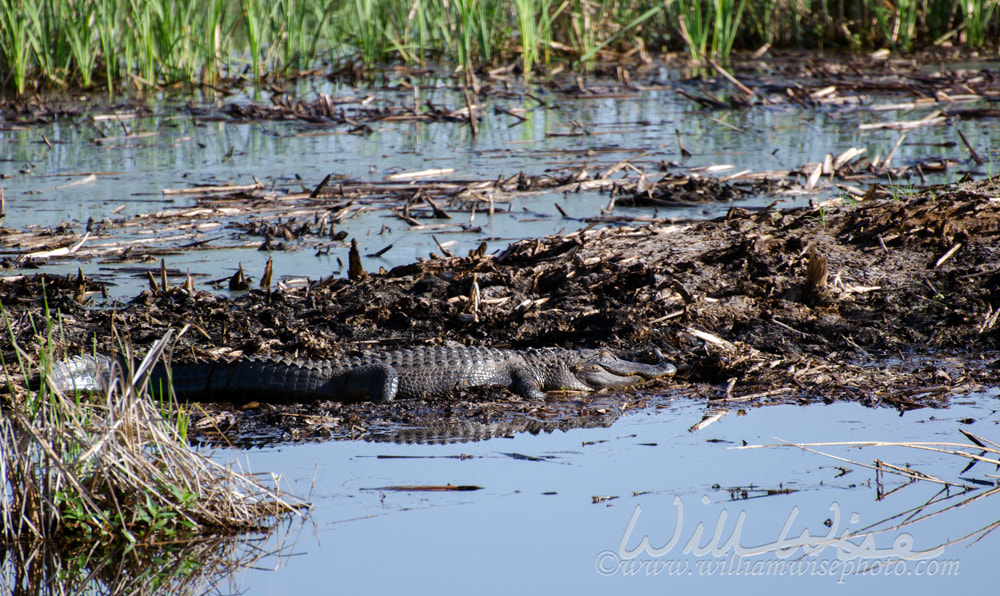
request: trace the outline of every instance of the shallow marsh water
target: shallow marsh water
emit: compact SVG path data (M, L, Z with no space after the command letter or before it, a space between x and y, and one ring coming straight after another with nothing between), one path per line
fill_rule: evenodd
M68 222L81 231L89 218L121 217L194 203L194 198L162 195L162 190L205 184L248 184L257 179L269 186L310 191L329 173L362 181L379 181L391 173L449 167L455 171L437 180L492 180L521 173L536 174L587 164L598 170L645 151L633 164L655 176L661 162L675 162L675 171L718 165L733 166L715 175L795 169L854 147L867 147L866 158L890 153L900 134L892 130L857 131L858 123L882 121L895 112L874 112L856 107L804 110L789 104L738 111L704 111L667 88L593 99L538 92L550 107L544 108L532 99L492 99L475 139L465 124L387 122L365 136L286 122L234 123L211 109L187 115L151 104L161 115L126 121L131 132L157 135L94 144L96 133L80 120L0 132L0 170L7 199L5 226L15 229ZM460 255L487 239L490 251L503 248L511 240L573 230L586 224L562 218L553 204L559 202L572 217L596 216L609 199L605 193L587 192L572 195L544 194L515 202L510 212L476 213L474 223L482 232L439 234ZM346 248L321 256L293 249L268 253L249 248L233 249L223 228L207 222L192 234L191 243L222 237L209 243L218 250L179 251L165 258L168 267L206 279L229 277L241 262L248 273L258 276L268 258L274 256L276 276L317 278L341 271L337 258L346 263ZM367 257L364 264L369 270L409 263L437 249L429 232L408 232L406 224L384 211L371 211L337 225L362 244L362 255L394 247L379 257ZM937 156L966 158L953 127L929 127L910 131L894 158L897 165ZM780 206L805 205L811 197L785 195L660 210L617 207L615 215L696 218L721 216L731 205L762 206L778 200ZM145 286L144 267L86 262L81 267L87 276L111 283L110 295L129 297ZM328 85L302 86L299 94L307 99L320 92L336 96L364 97L369 91ZM972 122L958 124L973 145L992 148L995 131ZM421 89L421 100L455 107L462 105L457 95L447 88ZM406 102L410 92L371 91L371 95L392 103ZM491 111L493 107L527 109L525 123ZM121 123L103 120L97 124L107 136L122 135ZM78 262L44 264L52 272L76 272ZM944 175L929 176L930 181L951 181L969 169L961 166ZM67 187L82 171L98 173L94 182ZM679 130L692 157L682 158L674 130ZM810 195L813 200L831 197L839 191L828 184L826 192ZM155 238L157 231L139 229L134 237ZM926 111L902 113L907 120L922 117ZM990 161L978 169L984 174L993 166ZM243 246L262 240L251 236ZM455 214L456 221L469 214Z
M402 445L356 442L330 442L218 454L248 463L256 470L282 470L296 491L313 494L315 527L307 523L292 551L306 555L260 562L263 569L276 564L275 571L254 571L235 578L236 586L253 594L281 594L333 584L344 590L394 591L414 586L444 594L566 591L585 595L627 590L651 593L708 589L854 591L865 593L901 590L916 594L938 593L945 587L987 588L993 583L992 560L999 540L993 533L970 547L970 540L938 550L939 546L997 522L995 495L914 523L915 519L987 491L986 487L929 507L925 503L946 494L938 485L885 478L884 490L900 489L878 501L873 471L792 447L745 450L733 449L743 444L840 441L963 441L958 428L995 437L997 391L971 396L947 410L919 410L905 414L848 403L809 406L785 405L735 411L700 431L688 431L704 414L704 405L683 399L624 418L609 427L450 445ZM953 481L992 473L994 467L982 464L962 475L965 459L911 449L818 447L820 451L868 464L878 459ZM737 546L762 549L808 537L842 537L847 531L858 533L839 544L829 543L814 556L804 556L804 547L734 559ZM484 487L476 492L396 492L378 487L450 483ZM715 545L715 553L684 552L690 540L702 548ZM919 551L934 551L900 563L898 557ZM638 550L645 535L655 552ZM760 490L796 490L762 497ZM679 539L671 549L665 547L677 531ZM872 571L855 573L864 562Z
M991 588L996 536L951 546L932 558L895 563L900 553L929 550L996 522L994 496L909 526L871 535L879 553L826 549L816 557L761 555L745 563L731 561L732 549L704 555L681 552L702 523L701 546L709 543L722 514L719 546L732 537L739 513L746 513L739 542L744 547L775 544L787 522L786 537L839 535L891 517L899 524L940 491L937 485L917 482L877 501L874 472L794 448L733 450L741 444L835 441L963 441L959 427L996 440L995 390L954 402L949 409L898 412L853 404L772 406L732 412L700 431L688 431L703 416L705 404L681 399L622 418L610 427L449 445L401 445L344 441L285 445L247 451L216 451L217 458L239 460L255 471L281 472L299 495L311 494L314 508L290 559L270 561L276 571L246 571L234 578L234 587L251 595L329 590L399 591L422 585L441 593L551 592L600 593L622 589L661 593L677 589L788 589L933 592L952 586ZM121 214L143 213L192 201L161 196L161 190L205 183L249 184L254 176L267 184L313 188L330 172L370 181L398 171L454 167L453 179L489 179L589 163L600 169L645 150L650 154L635 163L651 172L665 159L688 167L731 164L729 172L793 169L856 145L885 156L900 136L896 131L858 132L857 123L885 119L863 108L805 111L788 105L731 112L702 111L668 89L583 100L545 94L553 109L536 109L533 100L491 100L493 106L530 108L525 123L488 111L476 139L460 124L386 124L367 136L336 134L287 123L237 123L164 115L128 121L134 131L161 134L108 146L90 145L95 134L80 122L4 131L0 168L7 200L5 226L16 228L70 221L76 229L125 205ZM475 216L483 232L442 236L459 255L487 238L492 251L514 239L550 234L584 224L560 218L556 200L572 215L595 215L608 200L605 194L542 195L518 202L511 213ZM166 266L212 279L230 276L239 264L256 276L272 255L278 277L345 275L346 249L319 257L308 251L265 252L230 248L167 255ZM412 233L397 219L373 211L339 226L371 253L393 243L386 255L364 261L369 270L408 263L437 249L429 233ZM820 448L867 464L876 458L954 481L966 476L989 481L984 464L963 475L964 459L914 450ZM129 297L145 286L145 266L71 262L41 266L45 271L76 272L113 283L112 296ZM952 126L911 130L896 156L897 163L939 155L964 157ZM677 499L683 507L679 544L666 552L625 557L647 534L653 548L666 544L678 526ZM973 123L958 124L974 146L993 147L999 130ZM732 204L709 204L658 212L665 217L715 217ZM484 487L470 492L386 491L382 486L451 484ZM773 570L754 577L756 561L806 563L804 576ZM424 89L422 99L456 107L462 103L446 89ZM797 491L741 501L730 497L750 488ZM103 172L90 184L52 189L75 179L74 172ZM855 575L859 562L894 561L875 574ZM319 86L301 92L365 95L367 90ZM673 129L679 129L693 157L682 159ZM781 205L805 204L810 197L783 196ZM619 214L652 215L653 209L618 209ZM775 197L756 197L738 204L766 205ZM549 136L576 130L575 121L589 136ZM620 546L632 515L639 515L628 540ZM211 227L197 233L204 239L223 233ZM108 136L121 125L104 123ZM964 167L935 181L958 177ZM904 482L889 478L888 491ZM379 92L398 100L405 93ZM864 545L864 533L850 542Z

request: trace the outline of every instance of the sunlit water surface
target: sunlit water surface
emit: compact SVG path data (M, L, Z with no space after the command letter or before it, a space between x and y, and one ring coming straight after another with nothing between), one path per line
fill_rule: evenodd
M548 104L543 108L533 99L488 99L476 139L464 123L375 122L371 135L352 135L337 129L307 127L301 123L277 122L237 123L164 108L165 103L150 103L157 116L126 121L131 132L158 135L94 144L97 134L83 119L0 132L0 175L7 200L5 226L16 229L67 222L80 232L87 222L194 204L194 198L161 195L161 191L203 184L250 184L254 179L289 191L313 190L329 173L361 181L382 181L388 174L434 168L454 169L444 180L494 180L524 172L535 175L587 164L597 171L644 152L634 163L655 179L663 162L676 164L674 172L715 164L733 166L716 175L798 169L854 147L866 147L865 159L888 155L901 135L897 130L859 131L858 124L923 117L925 111L873 112L864 107L807 110L791 105L764 106L740 111L704 111L669 89L626 93L626 97L587 99L535 90ZM450 248L460 255L487 239L490 251L504 248L511 240L569 231L587 224L562 218L554 205L558 201L572 217L596 217L609 198L605 193L587 192L576 194L545 194L516 200L509 212L477 213L474 223L481 231L444 235L440 241L456 241ZM341 271L347 247L318 257L313 250L297 250L268 253L251 249L200 250L165 257L167 267L212 280L232 275L240 262L248 273L259 275L267 259L273 256L276 279L306 276L314 279ZM363 263L369 270L409 263L436 250L430 231L416 232L382 209L340 223L337 227L359 241L366 255L392 244L392 249ZM997 131L973 121L911 130L893 158L897 166L940 157L967 158L963 148L956 148L958 127L986 156ZM145 266L90 262L82 264L84 274L112 284L111 296L132 296L146 284ZM364 97L370 93L386 105L409 105L412 91L361 89L303 82L297 95L308 101L317 94ZM703 218L723 215L733 204L720 203L670 209L616 208L616 215ZM440 84L421 89L421 100L454 108L464 106L461 96ZM810 196L753 196L736 204L748 206L808 204ZM121 123L103 120L96 125L107 136L123 135ZM43 270L75 273L79 262L43 264ZM210 227L192 241L229 236L228 231ZM96 182L63 188L84 173L97 172ZM526 108L524 123L493 108ZM930 179L945 182L969 170L965 165ZM810 198L824 199L840 191L821 179L825 192ZM681 157L675 132L679 130L691 157ZM991 161L978 169L983 175L993 166ZM657 79L671 83L669 70ZM584 136L563 136L584 130Z
M938 593L949 586L990 589L998 536L947 544L1000 522L995 494L959 507L947 508L987 492L988 486L963 495L930 482L911 482L885 475L882 492L899 489L878 501L875 471L861 467L877 459L958 483L963 478L989 479L996 467L981 464L962 474L968 460L938 453L900 448L815 447L819 451L853 461L845 462L795 448L733 449L742 445L845 441L966 442L958 428L995 439L999 418L995 391L961 399L949 409L912 411L905 414L848 403L809 406L785 405L734 411L701 431L688 431L704 414L704 405L685 400L621 419L610 427L449 445L402 445L356 442L330 442L217 454L222 459L234 458L255 470L281 471L299 494L311 494L315 507L312 520L299 530L290 552L302 554L260 563L265 568L236 577L235 585L251 594L283 594L335 585L339 590L387 592L408 589L438 593L581 593L750 590L780 593L791 590ZM385 486L481 485L473 492L390 491ZM757 489L795 492L765 496Z

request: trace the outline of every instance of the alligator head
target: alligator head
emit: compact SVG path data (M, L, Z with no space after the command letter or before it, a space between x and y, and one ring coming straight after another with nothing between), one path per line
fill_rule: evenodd
M630 386L645 380L674 375L676 371L675 365L665 362L654 364L646 364L623 360L607 350L602 349L584 352L584 357L577 363L571 367L571 372L576 379L592 390Z

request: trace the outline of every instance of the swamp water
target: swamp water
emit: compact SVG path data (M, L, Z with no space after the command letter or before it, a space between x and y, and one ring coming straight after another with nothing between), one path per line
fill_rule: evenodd
M329 174L363 182L380 182L389 174L447 168L454 171L432 180L494 180L522 173L538 175L583 166L599 172L625 158L654 178L663 162L675 163L674 173L713 167L712 175L794 170L857 146L866 148L865 159L889 155L901 135L895 130L858 131L858 124L884 121L887 114L850 106L807 111L788 103L739 111L704 111L667 88L633 93L616 87L604 97L591 98L539 92L546 106L530 98L490 99L475 139L466 124L451 122L420 123L400 122L375 123L374 132L363 136L294 122L234 123L211 105L190 114L150 104L163 115L122 121L106 119L94 124L112 140L95 142L96 133L80 120L4 131L0 168L7 200L5 226L16 229L70 222L78 232L89 219L121 218L194 203L191 197L162 195L162 191L199 185L250 184L257 180L276 191L310 192ZM190 271L197 281L232 276L240 262L248 274L259 276L268 258L273 257L276 279L346 274L346 243L321 256L310 250L258 251L259 235L238 243L221 223L205 220L177 239L177 229L158 230L155 224L119 231L116 240L141 242L136 248L176 249L165 258L167 267L180 274ZM485 212L452 214L456 224L466 217L474 231L469 233L437 232L439 242L460 256L486 240L490 251L502 249L512 240L574 230L587 224L561 217L554 203L560 203L571 218L595 217L608 202L607 193L583 192L567 194L540 194L500 206L491 218ZM365 256L391 245L392 249L363 261L368 270L407 264L436 250L431 232L412 233L403 221L382 209L370 209L339 223L337 229L358 240ZM721 216L732 206L798 206L839 194L838 189L821 181L822 193L751 197L735 203L710 203L664 209L616 207L613 215L629 217L707 218ZM87 277L112 284L109 295L130 297L146 286L146 266L107 264L96 258L83 262L49 263L42 270L75 273L79 265ZM965 156L952 127L926 127L907 132L906 141L895 151L894 164L905 164L940 156ZM412 91L378 91L302 84L297 95L307 99L320 92L334 97L375 98L390 105L410 105ZM465 105L450 88L421 88L420 100L456 108ZM991 147L997 131L970 122L958 125L974 146ZM493 108L526 110L523 123L508 115L491 113ZM928 178L944 183L960 177L966 167ZM680 157L675 129L692 157ZM902 114L910 120L927 115L923 110ZM103 243L94 239L83 247L99 250ZM992 160L978 169L981 176L993 167ZM134 137L118 139L125 125Z
M232 578L232 589L251 594L277 594L336 589L387 591L424 586L440 593L552 592L599 593L625 589L661 593L677 588L736 588L937 592L948 586L991 587L995 535L938 548L996 524L994 497L986 485L973 492L885 476L879 485L874 471L792 447L737 450L743 444L863 441L966 441L959 428L996 440L996 390L955 400L948 409L898 412L849 404L738 408L697 432L688 430L704 416L704 403L664 398L660 407L632 413L607 427L449 445L402 445L345 441L280 445L246 451L216 450L215 458L238 460L254 471L283 473L297 495L310 495L314 508L289 557L264 561ZM385 123L363 137L287 122L236 123L166 110L162 114L128 121L131 132L159 134L99 144L83 121L4 131L0 167L7 201L4 226L20 229L68 221L78 230L90 219L139 214L191 203L191 198L163 196L161 190L203 184L248 184L255 177L268 186L311 190L329 173L375 182L394 172L454 168L438 179L493 179L587 164L599 170L645 151L633 164L653 175L661 161L680 162L680 169L730 163L719 175L799 168L855 146L885 156L900 137L898 130L858 131L858 124L885 118L862 107L806 111L790 104L739 111L703 111L667 88L587 99L541 93L549 108L524 98L491 100L475 139L466 125L454 123ZM220 225L208 224L180 242L164 240L166 266L203 280L230 277L239 265L256 278L272 255L277 278L346 276L346 246L317 257L312 249L258 252ZM540 236L587 225L560 217L555 201L574 217L596 216L609 199L605 193L539 194L489 216L476 213L477 232L437 235L458 255L487 241L491 252L518 238ZM430 233L414 232L385 210L370 210L338 225L371 253L391 244L393 249L363 262L369 271L411 262L437 250ZM982 463L965 473L966 459L914 449L816 447L864 464L879 459L960 484L992 481L993 467ZM75 273L112 283L111 297L134 297L154 264L107 264L95 259L38 264L42 271ZM941 154L964 157L952 127L910 130L895 157L897 164ZM732 203L659 210L659 217L696 218L722 216ZM998 130L972 123L958 124L974 147L992 147ZM421 99L460 108L461 97L446 88L423 88ZM476 491L396 491L385 487L449 484L482 486ZM303 86L298 94L365 95L366 89ZM832 188L816 196L782 195L780 206L800 205L836 194ZM121 238L167 238L171 233L153 228L123 231ZM411 91L371 91L378 101L406 102ZM492 108L528 108L524 122L492 112ZM615 215L652 217L653 208L617 208ZM218 250L183 250L182 245L212 239ZM765 206L777 198L764 195L736 203L742 206ZM674 130L678 129L692 157L681 159ZM94 181L69 187L79 173L97 173ZM113 137L121 123L104 121L96 125ZM846 539L806 548L820 536ZM756 555L734 559L741 547Z
M822 406L781 405L732 412L706 429L689 431L702 417L705 405L684 399L624 418L609 427L448 445L400 445L358 442L316 443L218 455L249 461L255 470L281 470L298 493L313 492L315 527L303 528L292 551L305 555L258 562L258 568L274 564L278 571L253 571L234 578L235 586L254 594L281 594L333 585L345 590L387 592L414 586L433 593L606 593L624 590L652 593L707 589L781 592L792 590L934 593L953 585L987 588L992 583L992 560L998 544L994 534L970 546L977 532L998 522L995 495L977 500L989 487L967 492L887 477L880 490L893 493L879 500L874 471L792 447L740 450L738 446L798 442L883 441L963 441L959 427L994 437L998 421L995 392L972 396L948 410L919 410L900 417L897 412L844 403ZM815 447L818 451L869 464L876 458L960 483L959 476L982 478L996 469L983 463L962 475L965 459L902 448ZM447 483L482 486L479 491L403 492L378 488ZM945 548L941 546L971 534L973 538ZM977 421L971 427L959 422L967 417ZM650 549L640 548L646 536Z

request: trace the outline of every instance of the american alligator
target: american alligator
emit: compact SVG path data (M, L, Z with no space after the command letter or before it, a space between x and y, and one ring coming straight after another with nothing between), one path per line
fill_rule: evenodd
M670 363L646 364L623 360L604 349L571 350L550 348L519 351L484 348L417 347L412 349L369 354L359 357L330 360L294 360L250 357L230 363L216 362L166 367L159 363L151 372L150 381L154 389L171 385L178 398L199 401L223 401L308 402L316 400L358 401L380 401L447 394L464 388L483 387L505 387L525 398L538 398L553 390L591 391L630 386L647 379L673 375L677 370ZM96 390L107 385L117 361L106 356L79 356L55 363L48 381L59 390Z

